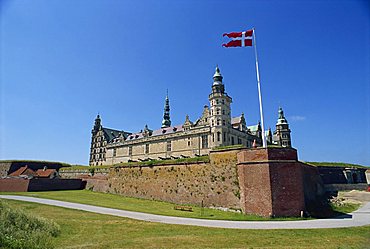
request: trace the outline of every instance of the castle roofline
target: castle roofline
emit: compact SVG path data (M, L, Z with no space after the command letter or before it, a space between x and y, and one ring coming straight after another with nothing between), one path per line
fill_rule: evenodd
M153 130L150 136L150 137L162 135L171 134L177 132L184 131L183 125L181 124L182 125L178 125L167 127L162 128L154 130ZM128 136L126 140L129 141L133 141L144 137L144 132L136 132L138 133L133 133Z

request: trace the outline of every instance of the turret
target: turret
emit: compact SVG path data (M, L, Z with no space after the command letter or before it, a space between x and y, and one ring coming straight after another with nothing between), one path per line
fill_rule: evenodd
M161 129L162 128L170 127L171 126L170 113L170 108L169 104L168 91L165 99L164 113L162 123Z
M98 132L101 127L101 119L99 114L98 114L95 120L94 126L92 130L92 133L95 134Z
M278 115L278 119L276 125L276 130L274 133L274 141L280 146L287 147L291 147L291 134L290 136L291 130L289 129L289 125L284 115L283 109L280 107L279 106Z

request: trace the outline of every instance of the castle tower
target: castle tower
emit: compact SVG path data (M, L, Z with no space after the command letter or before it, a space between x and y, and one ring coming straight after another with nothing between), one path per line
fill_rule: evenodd
M209 120L211 129L211 147L224 146L229 144L229 136L228 131L231 126L231 112L230 105L232 102L232 98L227 95L223 82L222 83L223 78L220 72L220 69L216 65L215 75L214 73L213 79L212 92L209 96L210 106L210 111L211 111Z
M291 135L290 137L291 130L289 129L289 125L284 115L283 109L280 107L279 106L278 116L278 120L276 124L276 129L275 133L276 141L279 146L286 147L291 147Z
M105 146L104 148L103 143L102 130L103 128L101 124L101 119L99 114L98 114L95 120L93 128L91 132L92 133L90 150L90 154L89 165L99 165L94 163L99 162L97 161L102 160L104 156L102 155L105 150Z
M165 101L164 112L162 123L161 129L162 128L170 127L171 126L170 113L170 108L169 104L168 91L166 97Z

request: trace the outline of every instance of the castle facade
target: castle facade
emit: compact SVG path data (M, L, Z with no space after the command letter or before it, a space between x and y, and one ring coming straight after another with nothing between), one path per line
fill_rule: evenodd
M170 107L168 93L166 97L162 124L160 129L152 130L146 124L144 129L135 133L102 127L100 115L96 117L94 126L92 131L89 166L101 165L111 165L124 162L135 161L142 161L156 159L171 159L208 155L211 150L218 147L234 145L242 145L248 148L261 146L262 142L262 130L260 124L251 126L247 126L243 112L240 116L234 117L231 116L231 107L232 99L225 91L225 86L223 82L223 78L217 66L213 78L212 91L209 95L209 106L205 105L201 117L192 123L187 115L183 124L172 126L170 118ZM271 128L265 133L268 144L274 144L285 147L291 147L291 139L289 125L284 115L283 110L279 107L279 114L276 129L272 135Z

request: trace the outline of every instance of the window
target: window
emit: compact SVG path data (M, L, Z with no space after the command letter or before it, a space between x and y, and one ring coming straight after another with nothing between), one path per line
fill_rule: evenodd
M132 156L132 146L129 146L129 151L128 152L129 156Z
M113 157L117 156L116 155L116 148L114 148L113 151Z
M216 110L216 114L219 115L220 113L220 109L217 108Z
M222 99L222 104L225 104L224 99Z
M188 146L192 145L191 144L190 138L188 138Z
M219 100L217 98L216 100L216 104L219 104Z
M231 140L231 145L234 145L234 137L232 135Z
M225 110L222 110L222 114L225 115Z
M149 144L145 144L145 153L148 154L149 152Z
M218 118L217 123L217 125L220 125L220 120Z
M221 139L221 133L219 132L217 132L217 141L220 141Z
M226 121L224 119L223 121L223 125L225 126L226 125Z
M213 133L212 135L212 141L214 142L215 141L215 137Z
M242 141L239 137L238 140L238 144L242 144Z
M202 147L203 149L208 148L208 135L202 135L201 139L202 137Z
M214 120L212 120L212 126L214 126Z
M171 141L167 141L167 151L171 151L172 150L171 145Z

